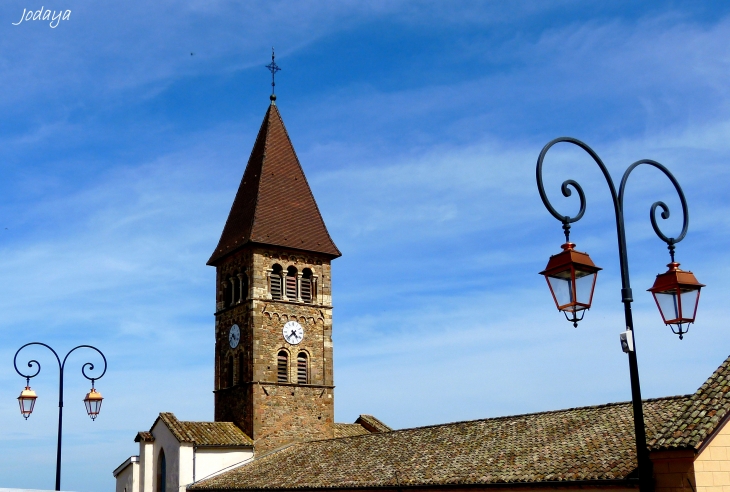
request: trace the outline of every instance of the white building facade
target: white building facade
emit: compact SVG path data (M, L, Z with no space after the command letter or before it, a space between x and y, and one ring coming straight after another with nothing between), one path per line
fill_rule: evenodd
M117 492L184 492L188 485L246 463L253 458L253 441L231 422L198 422L180 421L171 413L161 413L149 432L139 432L135 440L139 445L139 455L129 457L114 472Z

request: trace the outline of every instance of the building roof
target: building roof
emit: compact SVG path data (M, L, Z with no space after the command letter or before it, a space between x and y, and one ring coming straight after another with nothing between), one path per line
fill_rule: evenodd
M249 464L193 485L192 490L292 489L300 488L362 488L417 485L473 484L590 480L624 480L636 467L631 403L622 403L447 424L295 444L255 460ZM652 436L667 416L679 410L687 397L674 397L645 401L647 429Z
M389 432L393 430L378 419L371 415L360 415L355 423L350 424L340 423L334 423L334 437L345 437L361 435L380 432Z
M256 459L248 464L192 485L191 490L224 490L356 488L537 483L535 482L622 481L635 477L636 455L631 402L611 404L447 424L294 444ZM683 448L698 449L721 425L730 408L730 357L718 369L695 394L644 400L645 425L650 449L659 450Z
M234 424L230 422L208 422L180 421L175 417L173 413L164 412L159 414L152 428L161 420L179 442L193 443L197 446L202 447L233 447L244 446L249 447L253 445L252 439L248 436Z
M268 109L261 126L219 242L208 262L209 265L215 265L217 261L248 243L254 243L279 246L324 254L339 258L341 254L330 237L276 105L272 103Z
M393 430L381 421L373 416L365 414L361 414L355 422L355 424L359 424L363 427L369 432L373 433L380 432L389 432Z
M140 441L149 442L154 442L155 439L151 432L144 431L140 431L137 435L134 440L136 442L142 442Z
M363 435L371 433L361 425L356 423L351 424L345 423L334 423L334 438L342 437L346 437Z
M724 422L730 411L730 356L685 403L681 411L676 414L673 419L666 421L659 433L652 439L648 439L648 445L653 449L692 449L697 450L702 447L715 430Z

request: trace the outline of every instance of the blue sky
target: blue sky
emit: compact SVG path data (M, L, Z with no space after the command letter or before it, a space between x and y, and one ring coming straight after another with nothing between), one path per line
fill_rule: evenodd
M585 140L604 160L617 181L630 162L652 157L670 168L684 188L690 206L690 234L677 248L677 259L705 284L697 323L681 343L663 324L646 289L668 261L665 245L654 236L647 216L652 201L665 200L674 213L664 226L670 236L680 229L680 208L669 182L656 172L638 169L628 186L626 212L638 355L645 398L693 392L730 353L727 294L730 290L730 6L724 2L602 2L570 1L460 2L349 1L327 2L127 1L119 3L68 0L62 4L8 0L0 4L0 355L0 487L53 488L57 377L47 356L33 385L40 397L29 421L20 417L15 400L24 383L11 366L14 351L27 341L45 341L63 352L82 342L96 345L108 356L109 372L97 385L106 399L98 421L90 422L80 403L89 386L78 373L88 354L70 359L66 381L63 489L87 492L113 488L112 470L137 449L133 437L164 410L188 420L212 420L214 270L204 265L216 244L268 102L270 48L276 46L278 105L327 225L343 255L333 265L336 419L347 423L368 412L396 428L629 400L628 364L617 339L623 327L615 233L609 195L598 169L582 153L560 146L547 156L545 182L553 202L568 214L577 210L577 200L561 198L559 184L570 177L582 183L588 198L587 214L573 229L572 239L602 267L592 309L576 330L555 309L544 281L537 274L563 241L560 225L542 206L535 186L534 163L544 143L564 134ZM17 23L24 9L72 10L56 29L41 21Z

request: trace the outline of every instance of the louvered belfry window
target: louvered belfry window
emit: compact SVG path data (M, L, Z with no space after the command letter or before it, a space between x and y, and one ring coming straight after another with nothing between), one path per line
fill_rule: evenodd
M297 300L297 270L294 266L290 266L287 271L286 282L286 297L290 300Z
M312 301L312 283L311 279L301 278L301 296L303 301L309 303Z
M302 278L300 280L301 298L304 302L311 303L313 300L314 284L312 276L312 272L309 268L305 268L303 272Z
M273 266L273 270L270 276L270 291L272 299L277 300L282 299L282 267L278 264Z
M286 351L281 351L278 353L277 370L277 378L278 382L288 382L288 355Z
M308 359L306 353L300 352L297 358L297 380L298 384L308 384Z

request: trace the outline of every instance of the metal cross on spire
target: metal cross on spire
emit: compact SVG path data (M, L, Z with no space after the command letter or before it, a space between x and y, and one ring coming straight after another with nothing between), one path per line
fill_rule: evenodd
M274 101L276 97L275 96L275 73L281 70L279 66L275 63L275 56L274 49L272 46L272 60L270 64L265 66L271 72L272 76L272 81L271 85L272 87L272 91L271 100Z

